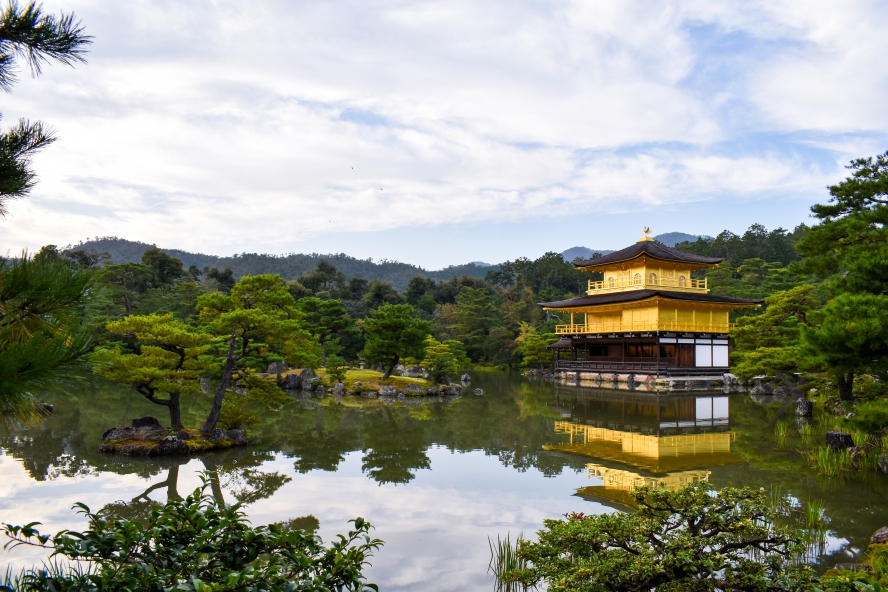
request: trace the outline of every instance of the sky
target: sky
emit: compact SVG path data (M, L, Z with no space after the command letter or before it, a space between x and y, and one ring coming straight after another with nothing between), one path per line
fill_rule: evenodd
M108 235L209 254L319 252L404 261L432 269L472 261L496 262L579 246L612 250L632 244L648 225L655 234L673 231L714 235L725 229L740 233L756 221L771 229L811 222L809 206L828 200L827 186L845 178L850 159L888 151L888 2L598 1L298 2L45 0L46 12L74 11L94 40L86 65L49 67L36 80L26 73L0 104L5 126L23 116L55 127L60 139L33 161L41 181L30 197L12 203L0 227L0 250L8 253Z

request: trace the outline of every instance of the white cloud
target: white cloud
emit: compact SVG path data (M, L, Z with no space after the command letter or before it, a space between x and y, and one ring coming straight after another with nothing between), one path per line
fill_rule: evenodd
M44 119L58 128L62 139L36 161L42 181L32 198L15 203L0 230L7 247L65 244L89 236L108 234L195 250L310 250L310 241L327 233L376 232L416 225L512 220L553 213L616 212L691 202L808 195L813 202L828 182L840 178L842 162L885 140L888 124L880 109L886 94L886 21L882 4L713 3L578 2L569 4L447 2L309 3L268 2L114 3L80 0L46 9L74 9L97 40L88 65L71 70L52 66L40 80L23 79L3 107L7 121L20 115Z

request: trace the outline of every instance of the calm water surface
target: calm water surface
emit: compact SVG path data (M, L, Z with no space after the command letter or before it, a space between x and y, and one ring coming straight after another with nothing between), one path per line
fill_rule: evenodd
M828 533L817 565L821 568L849 560L866 547L871 532L888 523L885 475L869 474L836 482L817 478L798 451L799 439L774 437L775 422L792 418L792 407L742 394L704 393L664 396L634 391L612 391L533 382L501 373L481 372L470 387L485 389L484 396L468 395L458 400L384 404L378 400L303 396L277 412L263 411L263 424L250 429L250 447L198 458L130 459L98 454L101 434L110 426L127 425L132 418L152 414L165 421L162 410L122 387L104 382L44 398L55 404L55 414L38 428L0 433L0 522L41 521L46 532L84 528L84 521L70 509L77 500L108 514L137 518L146 515L151 503L189 492L199 485L198 472L209 471L216 477L214 495L229 502L241 501L254 524L294 520L304 527L316 527L325 540L347 529L347 520L361 515L377 527L374 534L385 541L367 575L384 590L491 590L487 536L538 530L543 520L576 510L591 514L625 509L628 488L638 483L662 483L671 488L693 480L708 480L716 486L761 486L802 503L817 499L825 508ZM20 548L1 556L13 569L42 560L41 552ZM208 401L196 396L183 412L185 423L198 426Z

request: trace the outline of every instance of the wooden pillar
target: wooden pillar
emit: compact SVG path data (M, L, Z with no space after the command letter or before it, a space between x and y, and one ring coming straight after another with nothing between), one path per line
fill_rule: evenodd
M575 317L575 313L571 311L570 316L571 331L574 331Z

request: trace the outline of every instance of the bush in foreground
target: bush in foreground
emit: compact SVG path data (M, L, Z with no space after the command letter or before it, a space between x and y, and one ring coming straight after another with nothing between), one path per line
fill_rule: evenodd
M81 503L77 505L90 522L86 532L63 531L53 536L40 534L33 523L23 526L4 524L3 529L10 540L6 546L35 545L52 550L51 563L40 569L28 569L14 579L7 576L7 590L62 592L88 590L142 591L157 592L172 590L200 592L309 591L313 592L378 590L376 585L365 582L362 571L382 541L369 537L370 524L359 518L354 520L354 529L326 546L312 533L276 525L251 527L238 504L230 506L218 502L207 494L207 481L184 500L170 500L166 505L155 507L147 524L129 520L105 520Z
M655 590L659 592L716 590L773 591L799 591L816 589L816 577L812 570L798 561L805 549L801 539L792 529L779 525L768 495L764 490L726 488L716 492L707 483L698 483L673 492L664 489L640 488L633 493L639 508L634 512L596 515L570 514L563 520L546 520L538 542L525 541L519 545L518 558L529 563L529 567L509 572L504 579L528 587L545 583L549 591L605 592Z

